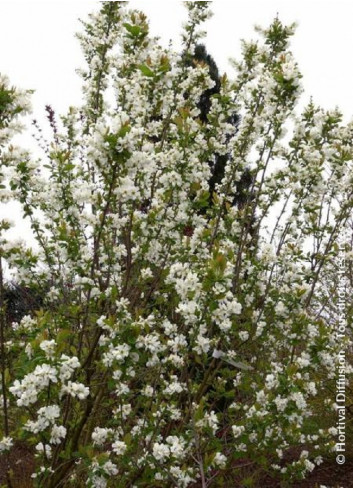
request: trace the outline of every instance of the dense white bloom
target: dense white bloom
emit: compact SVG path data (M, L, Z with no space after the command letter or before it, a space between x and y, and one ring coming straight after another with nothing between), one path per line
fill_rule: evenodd
M180 486L183 487L189 487L192 482L195 482L195 478L192 477L191 474L193 472L189 471L190 472L181 469L179 466L174 466L174 465L170 467L170 472L173 477L178 481Z
M231 318L233 315L237 315L241 313L242 307L240 303L234 298L231 292L228 292L225 298L219 301L218 308L213 312L212 316L214 320L222 331L228 331L231 326Z
M304 462L305 469L309 472L313 471L315 467L315 464L309 460L307 458Z
M294 28L283 26L277 18L263 34L264 42L243 42L243 59L235 65L236 77L213 80L206 63L185 62L185 52L193 56L200 38L199 23L208 17L208 2L186 2L190 18L183 32L183 48L180 54L162 46L149 33L144 14L126 9L118 2L107 2L88 21L80 37L87 65L84 76L84 106L70 109L50 141L40 162L10 144L10 138L19 128L16 118L23 96L15 90L4 96L5 116L0 123L0 148L3 171L0 201L20 200L38 243L39 251L0 236L5 264L22 285L49 288L37 317L26 316L10 328L4 346L12 358L10 392L30 417L18 427L36 447L40 464L35 473L58 486L64 448L71 446L82 419L86 424L77 444L84 443L91 430L94 450L88 450L69 482L73 487L82 468L86 469L88 486L104 487L130 479L140 486L165 485L170 482L187 487L198 484L202 459L211 482L227 464L227 433L233 436L232 449L250 459L266 456L280 474L304 473L312 469L311 449L329 448L336 430L317 430L305 421L337 374L338 335L332 331L341 318L329 284L336 284L342 223L348 223L346 242L351 243L349 214L352 177L352 123L343 126L338 111L325 112L310 102L300 116L294 109L300 93L300 73L287 44ZM292 445L309 447L295 460L284 456ZM215 87L206 115L200 111L206 89ZM221 180L212 188L214 171L223 160ZM220 409L219 398L230 395L228 410ZM321 409L337 408L329 394ZM0 449L8 449L13 440L4 437ZM44 351L48 363L39 366ZM49 112L51 126L55 127L54 115ZM351 258L352 250L346 249L345 259ZM261 371L251 371L260 361ZM11 426L16 411L10 409ZM115 478L120 467L123 479ZM56 455L49 463L51 448ZM0 223L5 233L8 222Z

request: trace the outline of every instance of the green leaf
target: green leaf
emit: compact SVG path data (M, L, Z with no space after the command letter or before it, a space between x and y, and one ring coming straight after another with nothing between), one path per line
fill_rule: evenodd
M75 167L75 165L71 163L69 163L65 165L64 168L65 171L70 171L74 169Z
M127 123L128 124L124 124L120 129L117 135L118 138L122 138L123 137L131 131L131 126Z
M139 67L138 67L143 74L148 77L154 77L155 75L153 71L146 65L139 65Z
M123 25L130 34L135 37L138 37L142 31L141 27L135 25L127 24L129 23L124 23Z
M68 329L63 329L58 332L57 337L56 339L59 344L67 339L72 335L72 331Z

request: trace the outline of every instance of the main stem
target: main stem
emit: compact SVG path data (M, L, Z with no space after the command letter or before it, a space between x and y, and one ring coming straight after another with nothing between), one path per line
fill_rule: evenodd
M5 334L6 322L5 311L4 288L3 281L3 277L2 258L0 254L0 341L1 363L1 381L3 401L4 427L4 433L7 438L10 432L9 427L8 404L7 394L6 379L6 367ZM7 483L8 487L12 487L10 473L9 461L8 452L6 455L6 475Z

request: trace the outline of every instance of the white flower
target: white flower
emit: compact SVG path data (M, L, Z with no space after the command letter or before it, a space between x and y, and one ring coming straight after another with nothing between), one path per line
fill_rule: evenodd
M39 346L44 351L47 358L49 359L53 358L54 353L56 345L56 344L55 340L45 340L41 342Z
M77 357L76 356L72 357L66 356L68 355L63 354L60 359L61 363L61 365L59 368L59 377L62 382L63 382L69 379L72 375L75 369L79 368L80 367L80 363Z
M62 439L64 439L66 435L67 431L65 427L63 426L53 425L51 432L51 434L50 443L54 444L58 444L61 443Z
M55 419L60 416L60 408L56 405L52 405L46 407L40 408L38 412L38 417L36 421L30 421L32 420L27 421L24 427L29 431L33 433L38 433L44 430L51 424L55 424Z
M102 467L106 474L111 476L112 475L117 475L118 473L118 471L117 466L110 461L107 461Z
M113 363L115 361L122 363L127 356L128 358L130 351L130 346L126 344L122 344L112 348L107 352L103 354L103 358L102 361L105 366L110 367Z
M106 488L107 484L107 480L102 476L100 476L94 475L92 478L92 487L99 488Z
M101 446L105 443L108 437L112 430L110 429L95 427L93 432L91 436L93 441L93 445Z
M39 417L36 421L32 421L30 420L25 423L24 428L29 431L35 434L36 434L46 429L50 424L48 420L44 418Z
M297 78L298 74L298 68L296 64L291 58L288 62L284 63L283 62L282 68L283 78L286 80L292 80Z
M299 409L306 409L304 408L308 405L307 404L302 393L300 392L295 392L291 394L290 397L296 404Z
M224 468L226 464L227 460L227 457L221 453L219 452L217 452L213 460L213 464L220 467L220 468Z
M183 385L177 381L177 377L176 376L172 376L172 382L170 382L168 386L165 388L163 392L168 395L172 395L176 393L181 393L184 389L185 388L184 385Z
M232 428L233 434L235 438L236 438L240 437L243 432L245 431L245 427L243 426L233 425Z
M43 417L44 418L50 422L54 422L56 418L60 416L60 409L58 405L49 405L51 406L44 407L39 409L38 414L39 417Z
M127 419L130 414L132 410L132 408L131 404L123 404L121 408L121 415L123 419Z
M6 451L10 450L10 449L13 445L13 439L10 437L3 437L0 441L0 453Z
M192 477L186 472L188 471L184 471L178 466L171 466L169 470L171 474L174 478L178 480L180 487L189 487L191 483L196 481Z
M52 450L50 446L50 445L47 444L43 445L42 441L35 446L35 449L40 453L45 453L45 456L49 458L50 458L52 454Z
M275 375L273 374L269 374L266 376L265 383L265 387L270 390L276 388L278 385L278 381Z
M282 301L279 301L276 305L275 310L278 315L284 315L286 311L286 307Z
M205 413L204 418L198 421L197 420L196 426L199 427L210 427L214 434L217 431L219 422L217 416L214 411L209 412L211 413Z
M286 398L282 398L279 396L277 396L274 400L275 403L278 411L281 412L283 412L285 409L288 403L288 399Z
M88 397L89 393L89 387L84 386L82 383L71 382L70 380L66 386L64 385L61 389L61 395L62 395L66 393L81 400L82 400Z
M153 273L151 269L149 268L143 268L145 269L141 269L141 275L142 279L148 279L153 278Z
M32 319L29 315L25 315L21 320L20 324L22 328L23 328L27 330L31 330L36 323L36 320Z
M196 345L194 348L194 349L198 354L207 353L210 349L211 343L210 339L207 338L200 333L197 337L196 341Z
M152 397L154 394L154 390L152 386L148 385L142 390L142 394L146 396L147 397Z
M121 198L127 201L134 200L136 200L139 196L139 189L135 186L133 181L132 180L129 176L120 179L120 185L116 188L115 193L118 198Z
M249 333L246 331L240 331L238 334L240 339L243 341L246 341L249 337Z
M314 460L315 464L317 465L321 465L323 462L323 457L321 456L317 456Z
M163 462L170 456L170 449L168 445L160 443L154 443L153 448L153 455L158 461Z
M317 391L315 382L309 382L306 387L306 389L310 394L315 395L317 394Z
M178 458L182 458L185 453L185 441L181 438L176 437L178 436L167 436L166 441L170 447L170 452L173 457Z
M213 352L212 357L215 358L222 358L224 356L224 352L220 350L215 349Z
M167 345L168 343L168 345L174 353L178 353L179 351L187 346L187 342L186 337L182 334L178 334L172 339L168 340Z
M28 343L25 348L25 352L29 359L31 359L33 355L33 349L30 343Z
M310 472L314 470L315 466L316 465L307 459L305 459L304 462L304 464L306 471Z
M125 452L127 448L127 447L126 443L118 440L117 440L112 444L112 448L113 452L117 455L123 455Z
M148 351L152 353L157 353L164 350L165 348L161 343L159 339L158 335L153 333L153 334L142 335L137 338L137 342L136 344L137 348L143 348Z

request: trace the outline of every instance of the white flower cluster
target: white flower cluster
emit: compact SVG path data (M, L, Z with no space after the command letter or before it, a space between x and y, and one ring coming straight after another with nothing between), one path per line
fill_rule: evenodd
M38 409L38 416L37 421L33 422L34 421L29 421L26 423L25 428L33 433L37 433L42 431L46 429L50 424L55 424L55 419L60 416L60 410L59 406L55 405L45 407Z
M77 357L73 356L74 357L70 357L64 354L62 354L60 360L59 373L59 377L62 383L63 382L69 379L70 379L76 369L80 367L80 363Z
M15 380L14 384L9 389L14 396L18 397L17 404L19 406L28 406L36 402L40 393L48 386L50 382L57 383L57 369L47 364L44 364L37 366L33 372L25 376L22 381Z
M233 295L229 290L224 299L220 300L217 309L213 312L212 317L218 326L222 331L227 331L231 328L232 324L232 316L241 314L242 306Z
M67 394L74 398L77 398L81 400L86 399L89 395L90 392L89 387L85 386L84 384L70 381L68 381L67 385L63 385L61 389L61 396L65 394Z
M112 366L113 362L123 363L125 359L129 356L130 350L130 349L129 345L125 344L120 344L122 345L117 345L116 347L110 348L108 352L103 354L103 358L102 361L105 366Z

